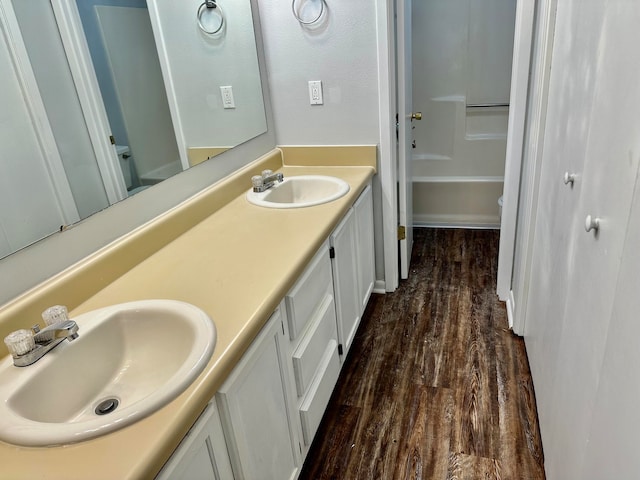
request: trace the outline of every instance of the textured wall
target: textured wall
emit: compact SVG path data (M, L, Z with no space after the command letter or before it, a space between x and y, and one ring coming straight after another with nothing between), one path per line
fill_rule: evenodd
M376 32L375 5L369 0L351 0L347 2L330 2L323 21L318 26L302 27L291 13L290 3L273 0L260 0L259 4L264 38L269 83L271 90L278 144L287 145L329 145L374 144L379 142ZM309 105L308 80L323 80L324 105L314 106ZM312 0L298 0L299 3Z

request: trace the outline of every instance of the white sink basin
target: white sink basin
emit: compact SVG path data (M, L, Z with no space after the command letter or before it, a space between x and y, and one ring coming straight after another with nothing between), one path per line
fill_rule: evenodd
M284 181L275 185L261 194L249 189L246 200L255 205L272 208L299 208L319 205L333 201L345 195L349 190L349 184L343 180L335 177L316 175L305 175L301 176L285 177Z
M138 421L168 403L186 389L205 367L212 355L216 340L216 329L208 315L194 305L170 300L147 300L116 305L86 313L74 318L78 326L79 338L71 342L64 341L34 364L26 367L14 367L11 355L0 362L0 440L13 444L29 446L46 446L70 443L100 436ZM99 415L94 410L105 400L102 408L108 409L110 399L118 400L118 406L110 413Z

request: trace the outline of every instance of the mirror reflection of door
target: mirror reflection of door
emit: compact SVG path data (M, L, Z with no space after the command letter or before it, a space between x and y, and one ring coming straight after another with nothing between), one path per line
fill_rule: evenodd
M78 0L77 5L112 132L115 138L120 165L127 189L132 194L149 185L155 184L182 170L172 122L149 16L145 0Z

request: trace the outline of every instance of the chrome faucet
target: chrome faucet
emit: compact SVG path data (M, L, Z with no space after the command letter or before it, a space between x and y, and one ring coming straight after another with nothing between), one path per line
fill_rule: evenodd
M33 364L58 345L64 340L72 341L78 338L78 327L75 321L71 320L67 320L46 327L40 331L39 325L35 325L32 329L34 334L33 338L35 345L32 349L23 354L13 354L14 365L20 367L27 366Z
M276 182L281 183L284 179L283 173L274 173L270 170L264 170L261 175L256 175L252 177L253 191L257 193L262 193L274 186Z

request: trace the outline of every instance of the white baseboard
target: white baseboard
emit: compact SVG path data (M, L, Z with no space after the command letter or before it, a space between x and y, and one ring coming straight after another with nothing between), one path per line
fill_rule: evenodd
M384 280L376 280L373 288L372 293L381 294L386 294L386 285Z
M515 300L514 298L513 291L511 290L510 289L509 296L506 301L506 306L509 328L513 331L514 323Z
M416 227L441 228L458 228L481 229L500 229L500 222L497 215L452 215L416 214L414 211L413 224Z

